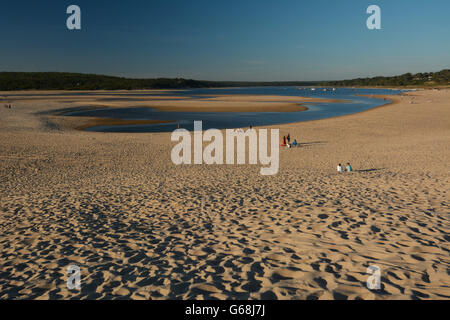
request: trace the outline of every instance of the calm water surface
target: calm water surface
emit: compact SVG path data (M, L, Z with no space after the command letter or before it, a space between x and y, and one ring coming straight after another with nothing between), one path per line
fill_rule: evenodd
M119 99L123 100L130 96L130 107L124 108L110 108L67 112L65 116L87 116L129 120L174 120L174 123L147 125L103 126L93 127L85 130L99 132L170 132L176 129L178 125L189 130L193 130L193 121L202 120L204 130L212 128L222 129L229 128L245 128L251 126L264 126L314 120L328 118L356 113L380 106L390 102L382 99L374 99L362 97L356 95L386 94L393 95L402 93L402 90L379 89L362 89L338 88L334 91L329 87L325 92L323 88L312 89L304 87L253 87L251 88L196 89L169 92L170 95L182 97L201 97L205 95L232 95L236 94L255 95L271 95L309 97L350 100L350 102L342 103L304 103L310 110L298 112L233 112L229 113L203 112L166 112L144 107L132 107L132 97L136 97L135 94L121 93ZM155 94L139 94L139 97L151 96Z

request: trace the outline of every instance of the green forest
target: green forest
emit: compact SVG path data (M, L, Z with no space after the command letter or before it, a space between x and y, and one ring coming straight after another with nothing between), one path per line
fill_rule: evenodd
M390 77L357 78L359 79L336 81L323 82L320 84L330 86L393 86L397 87L408 86L446 86L450 85L450 69L446 69L439 72L419 73L415 74L407 73L402 75Z
M67 73L45 72L30 73L28 72L0 72L0 91L23 90L129 90L152 89L169 89L192 88L210 88L227 87L250 86L293 86L316 85L318 82L238 82L216 81L204 81L178 78L172 79L165 78L151 79L134 79L119 77L89 74Z
M252 86L446 86L450 84L450 70L446 69L439 72L421 73L414 74L408 73L399 76L387 77L361 78L351 80L312 82L293 81L281 82L244 82L222 81L205 81L179 78L171 79L167 78L149 79L134 79L119 77L90 74L47 72L0 72L0 91L25 90L125 90L158 89L203 88L233 87Z

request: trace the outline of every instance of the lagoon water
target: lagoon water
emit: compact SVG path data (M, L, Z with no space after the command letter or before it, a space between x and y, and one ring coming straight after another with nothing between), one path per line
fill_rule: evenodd
M302 103L310 110L297 112L188 112L166 112L146 107L132 107L132 99L130 99L130 107L124 108L110 108L68 112L65 116L86 116L130 120L171 120L176 122L148 125L102 126L92 127L85 130L97 132L171 132L179 126L189 130L193 130L193 122L199 120L203 121L203 130L214 128L220 129L231 128L246 128L250 126L265 126L321 119L351 114L364 111L391 102L380 99L376 99L358 96L359 95L391 95L400 94L403 90L377 89L364 89L338 88L334 91L329 87L325 92L322 87L314 90L308 87L245 87L243 88L204 89L194 89L170 92L174 96L200 98L204 95L233 95L237 94L252 95L269 95L311 97L317 98L351 100L345 103ZM120 100L127 99L127 93L120 93ZM145 97L145 94L140 94L139 97Z

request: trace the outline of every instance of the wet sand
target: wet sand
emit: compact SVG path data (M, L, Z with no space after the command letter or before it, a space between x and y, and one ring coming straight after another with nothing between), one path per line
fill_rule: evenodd
M431 91L423 90L396 97L397 103L357 114L330 119L275 126L283 136L288 133L302 145L298 148L280 150L280 170L277 176L260 176L260 165L216 166L201 165L176 166L169 160L173 144L168 133L122 134L73 131L72 124L58 123L38 112L67 108L67 104L49 100L13 102L13 109L0 108L0 299L107 299L120 298L143 299L209 299L213 298L268 299L450 299L449 254L449 196L450 90ZM71 291L66 288L67 268L72 263L81 267L81 291ZM366 288L367 268L370 264L381 267L382 290L373 291ZM335 168L338 163L351 162L355 173L338 174Z

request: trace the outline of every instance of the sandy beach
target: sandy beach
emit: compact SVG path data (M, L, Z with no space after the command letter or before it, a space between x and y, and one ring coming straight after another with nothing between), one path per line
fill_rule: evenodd
M0 102L0 299L380 299L450 299L449 253L450 249L449 197L450 129L450 89L436 91L421 90L390 98L396 103L365 112L329 119L275 126L282 136L289 134L301 144L299 148L280 149L280 170L276 176L260 176L260 166L248 165L174 165L169 157L173 144L168 133L97 133L74 130L73 119L56 120L50 116L36 113L78 106L97 101L92 98L61 97L66 103L46 97L33 99L8 97L12 109L3 108L4 100ZM267 110L301 108L299 104L274 97L261 100L244 97L215 97L201 103L221 103L215 111L244 103L252 110L266 104ZM170 108L202 108L198 101L170 99L166 97L144 105ZM66 285L68 265L78 265L81 269L81 291L69 290ZM380 267L382 288L377 291L366 288L367 268L374 265ZM351 162L355 172L342 174L336 173L336 164ZM155 95L164 95L164 91L156 91Z

